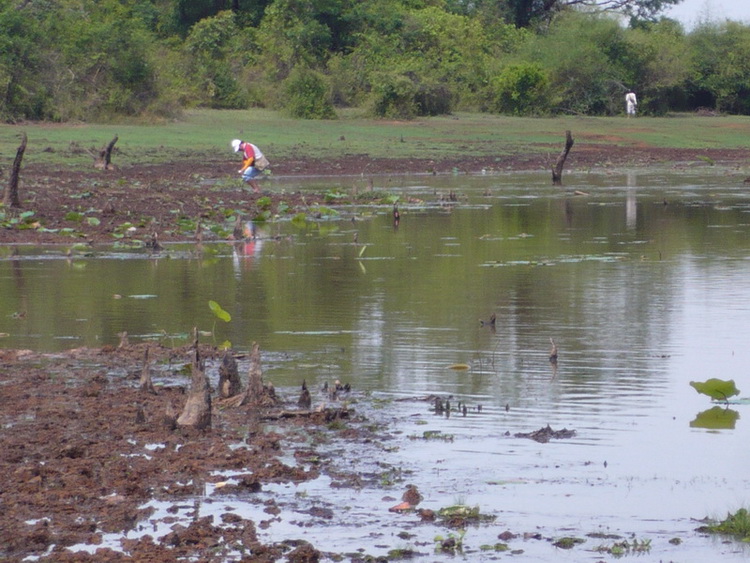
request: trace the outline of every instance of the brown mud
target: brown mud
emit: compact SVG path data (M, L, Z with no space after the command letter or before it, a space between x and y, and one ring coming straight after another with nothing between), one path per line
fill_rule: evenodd
M0 350L0 555L0 560L19 561L34 555L41 561L225 561L229 546L240 546L246 561L316 561L323 555L299 538L267 546L257 539L258 522L227 512L220 519L198 518L188 525L176 523L170 533L157 539L146 533L124 542L122 552L103 547L91 554L67 549L78 544L101 544L104 533L127 533L151 515L143 505L152 498L179 504L204 494L205 484L219 481L214 471L238 471L242 476L225 493L250 494L270 483L301 482L318 477L315 462L293 467L280 462L282 453L301 461L321 458L299 435L316 429L340 433L346 440L376 440L354 412L322 410L309 416L279 416L270 432L263 423L263 417L297 409L295 396L270 413L252 407L214 408L211 428L202 432L173 427L165 413L180 412L185 401L188 376L180 383L159 385L156 395L138 389L145 346L150 346L150 358L163 366L186 364L190 351L145 343L117 348L79 349L53 355L15 350ZM175 225L179 217L211 219L221 208L239 209L252 218L259 198L237 183L236 164L232 160L125 168L109 171L67 171L28 167L22 171L20 189L23 211L34 211L33 220L45 228L0 227L0 244L111 243L117 228L127 221L143 233L158 233L161 241L194 240L194 233L181 233ZM274 161L273 174L291 179L306 176L362 176L366 170L378 170L380 175L436 174L523 170L550 171L558 151L547 147L536 153L489 158L470 157L448 162L397 159L374 162L364 156L352 156L334 163L305 159ZM737 171L739 184L744 180L739 170L750 162L750 150L681 150L592 145L575 147L567 163L568 170L661 166L679 167L720 165ZM283 199L291 208L310 209L323 195L274 192L274 182L263 185L274 206ZM68 213L93 210L101 222L71 221ZM218 349L206 348L201 351L209 360L218 358ZM265 509L270 521L279 510L271 501ZM349 418L342 426L330 424L338 416ZM75 239L59 230L72 228Z
M112 348L71 350L63 354L47 355L15 350L0 351L0 474L4 475L0 487L0 561L19 561L29 556L41 556L40 561L223 561L240 549L249 561L313 561L320 557L314 547L298 539L276 545L263 545L256 536L256 527L264 523L248 520L230 511L221 515L221 522L210 517L194 519L188 526L176 522L168 535L155 539L147 533L123 542L124 553L103 547L96 549L104 533L126 533L151 516L153 509L138 508L153 498L171 502L175 514L180 505L205 496L206 483L215 483L214 502L232 495L251 495L270 483L299 483L318 477L318 467L326 467L325 456L312 452L305 442L294 448L294 457L301 462L313 457L317 461L306 470L280 462L284 444L303 442L303 434L319 430L344 433L347 440L373 440L351 409L331 406L301 411L293 397L273 408L213 406L211 427L203 432L173 424L185 404L187 383L158 385L156 395L138 388L145 347L149 347L149 359L170 372L178 371L190 355L190 350L165 348L151 342ZM211 365L221 355L217 349L201 345L201 353ZM220 471L236 472L235 484L220 483ZM94 554L67 549L78 544L93 544ZM271 501L264 507L270 521L280 511ZM267 430L263 422L270 419L284 434Z
M288 213L305 212L324 202L323 194L294 192L294 178L309 177L346 176L365 180L375 186L383 182L383 177L422 174L475 174L480 172L537 171L550 173L559 153L556 147L540 147L537 151L492 157L465 156L457 160L401 159L372 160L365 155L349 155L334 162L307 158L274 159L272 175L284 183L283 194L276 182L261 182L264 192L257 194L243 187L236 173L236 163L230 159L218 161L198 159L159 165L125 166L106 171L96 169L84 170L50 169L36 165L23 168L20 175L19 192L23 212L34 212L25 222L25 229L12 225L0 226L0 244L24 243L33 244L114 243L125 225L132 225L132 237L147 240L155 234L160 242L194 240L196 231L186 231L179 223L185 219L209 223L217 219L222 210L237 210L248 220L261 212L260 197L270 198L270 209L275 212L282 200L288 207ZM739 168L750 164L750 150L728 149L665 149L643 146L627 146L577 143L570 153L563 176L563 188L566 172L576 170L606 171L625 167L629 168L710 166ZM207 237L213 234L204 229Z

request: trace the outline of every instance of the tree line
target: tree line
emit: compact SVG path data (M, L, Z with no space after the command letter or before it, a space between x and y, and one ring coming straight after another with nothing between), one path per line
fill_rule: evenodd
M21 120L88 121L126 118L170 118L191 107L230 108L267 107L303 119L333 119L342 108L360 108L375 116L404 119L462 111L490 112L519 115L614 115L624 112L623 94L630 88L638 93L640 112L653 115L701 109L736 114L750 114L750 27L737 22L704 22L689 32L660 12L681 0L54 0L0 0L0 119L7 123Z

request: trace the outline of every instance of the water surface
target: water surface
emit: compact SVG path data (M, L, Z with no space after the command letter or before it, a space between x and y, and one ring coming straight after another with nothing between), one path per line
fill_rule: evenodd
M743 397L749 395L750 197L739 175L707 172L570 174L563 189L550 186L548 175L522 174L382 179L383 188L399 196L400 222L395 226L391 205L343 208L339 216L298 226L285 219L261 226L258 239L241 244L174 245L157 254L100 249L84 254L59 247L0 249L0 346L48 351L118 343L120 331L132 338L183 344L194 325L204 332L202 338L246 350L257 340L264 354L264 376L291 396L304 378L313 389L338 379L352 384L356 392L390 400L385 416L401 437L399 447L379 456L404 477L392 489L398 499L406 482L415 483L425 496L424 507L436 509L463 501L497 517L494 525L468 530L463 542L470 547L494 543L503 529L557 536L602 532L653 539L650 557L691 561L747 559L741 546L704 538L693 532L701 517L721 517L749 504L750 413L745 403L728 406L737 420L726 428L707 428L698 415L715 406L688 383L713 377L735 380ZM342 517L320 533L306 529L306 537L320 550L341 551L369 545L368 553L421 543L423 552L433 540L436 529L388 512L382 489L364 489L359 497L335 504ZM570 554L543 542L520 539L510 543L530 560L603 558L591 550L607 541L590 539ZM312 504L333 502L331 484L324 479L285 491ZM541 444L514 435L547 426L576 430L574 438ZM298 513L264 530L260 537L275 540L301 535ZM467 414L436 415L421 397L436 395L467 405ZM302 189L351 188L358 180L313 181ZM213 299L233 316L229 324L217 319L207 305ZM371 451L347 462L373 472ZM422 440L424 431L439 431L453 440ZM551 338L560 350L556 366L548 360ZM412 540L393 539L410 524ZM253 511L248 503L238 503L236 511ZM495 329L485 322L495 314Z

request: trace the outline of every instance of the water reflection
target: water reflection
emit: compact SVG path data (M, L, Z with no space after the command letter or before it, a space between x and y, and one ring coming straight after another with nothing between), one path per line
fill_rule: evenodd
M323 383L339 380L359 393L376 393L383 398L439 397L442 415L431 400L394 402L391 410L410 436L432 431L455 437L452 442L410 444L408 451L394 452L392 464L414 472L435 503L450 504L458 494L487 511L501 512L521 529L535 529L547 516L557 528L592 520L637 533L657 527L678 531L685 519L738 508L748 486L750 425L742 424L743 405L707 409L688 382L716 376L745 378L750 355L746 345L750 297L748 196L732 178L637 174L567 176L565 189L552 188L545 174L413 181L392 189L401 196L398 206L344 209L339 221L269 223L244 242L165 246L159 254L94 251L68 253L65 248L0 248L0 346L51 351L85 345L116 344L120 333L179 344L196 325L218 343L228 340L241 350L258 341L264 354L264 374L278 389L299 388L304 379L318 402ZM576 430L574 439L540 446L511 438L547 426ZM232 315L231 323L217 323L207 304L213 299ZM522 478L530 487L492 486ZM717 486L726 500L717 505Z

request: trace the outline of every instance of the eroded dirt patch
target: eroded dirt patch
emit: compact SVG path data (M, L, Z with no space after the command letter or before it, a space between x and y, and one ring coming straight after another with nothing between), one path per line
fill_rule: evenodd
M96 548L106 534L127 534L153 515L153 508L143 508L150 499L168 503L175 514L190 509L192 499L205 497L209 485L218 500L237 494L249 495L272 483L297 483L316 478L325 461L300 465L283 463L281 456L311 460L315 455L303 438L295 438L314 429L330 432L345 431L330 424L339 415L347 417L347 440L373 439L350 410L328 408L302 416L293 416L295 404L282 404L274 411L262 411L255 408L214 409L212 428L202 432L173 426L165 415L170 409L178 413L184 404L186 385L161 385L155 395L137 389L143 346L151 346L150 358L179 369L189 350L138 344L121 349L77 349L64 354L44 355L3 350L0 380L0 408L3 431L0 435L0 471L3 475L0 517L0 559L14 561L31 555L40 556L42 561L170 561L189 556L192 560L223 561L230 555L256 561L275 561L283 556L292 561L314 561L316 549L302 541L265 546L257 539L255 522L228 511L217 517L197 517L188 524L176 519L168 534L155 538L146 531L130 536L117 551L109 547ZM203 346L202 353L208 359L217 358L217 349ZM268 431L260 420L271 417L276 431ZM236 476L231 485L221 481L226 471ZM279 511L272 503L265 507L269 518ZM88 543L88 552L67 549Z

